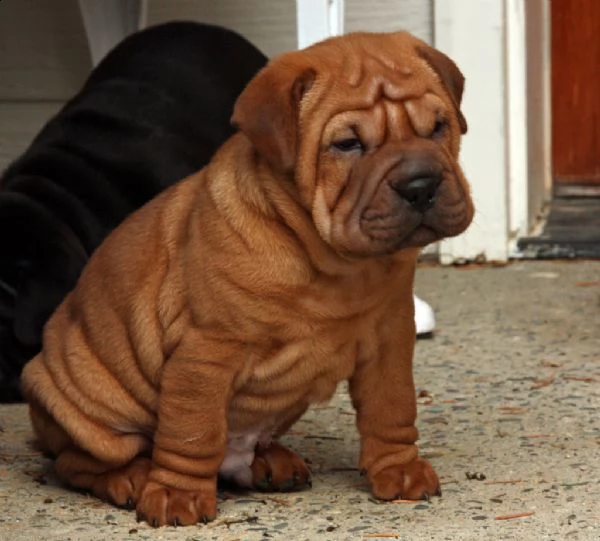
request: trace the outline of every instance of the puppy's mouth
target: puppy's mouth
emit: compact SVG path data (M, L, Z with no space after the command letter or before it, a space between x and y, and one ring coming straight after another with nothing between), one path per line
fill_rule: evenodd
M388 254L410 247L422 247L447 237L455 236L463 232L471 221L471 211L466 199L459 199L450 204L442 201L434 201L428 208L417 210L405 202L398 203L397 199L384 214L368 207L362 214L359 221L360 239L355 237L356 248L365 255Z
M407 212L397 213L386 216L375 216L367 210L361 217L360 224L361 233L365 236L371 246L371 250L390 253L409 246L423 246L439 239L442 235L431 225L427 223L425 215L417 212Z

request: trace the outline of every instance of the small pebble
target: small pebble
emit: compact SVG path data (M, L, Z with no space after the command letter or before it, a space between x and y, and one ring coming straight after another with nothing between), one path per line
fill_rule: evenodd
M482 481L486 479L486 478L485 474L478 472L466 472L466 478L469 480L475 480Z

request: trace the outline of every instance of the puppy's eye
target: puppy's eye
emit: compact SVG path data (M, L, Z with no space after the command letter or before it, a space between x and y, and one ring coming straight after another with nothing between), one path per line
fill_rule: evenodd
M448 124L446 120L436 120L432 131L429 137L434 139L443 137L448 127Z
M337 150L342 152L363 151L363 146L361 142L358 138L348 138L332 143L332 147Z

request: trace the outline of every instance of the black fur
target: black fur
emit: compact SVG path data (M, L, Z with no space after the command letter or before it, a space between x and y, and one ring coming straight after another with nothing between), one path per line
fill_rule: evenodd
M165 188L202 167L216 150L234 131L229 122L235 100L250 79L266 62L266 57L244 38L227 29L191 22L171 22L136 33L114 48L91 74L81 90L42 130L22 156L9 166L0 180L0 402L20 401L19 378L22 365L40 350L43 324L74 285L89 256L107 234L129 214Z

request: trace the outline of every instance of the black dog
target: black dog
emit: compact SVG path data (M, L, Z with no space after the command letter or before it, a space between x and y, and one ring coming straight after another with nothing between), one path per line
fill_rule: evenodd
M144 30L127 38L112 51L91 74L82 89L42 130L25 153L8 168L0 180L0 402L20 401L19 377L23 364L40 350L43 324L72 288L90 255L108 233L128 215L162 190L202 167L216 150L234 131L229 122L235 100L246 84L268 59L240 35L222 28L189 22L172 22Z

